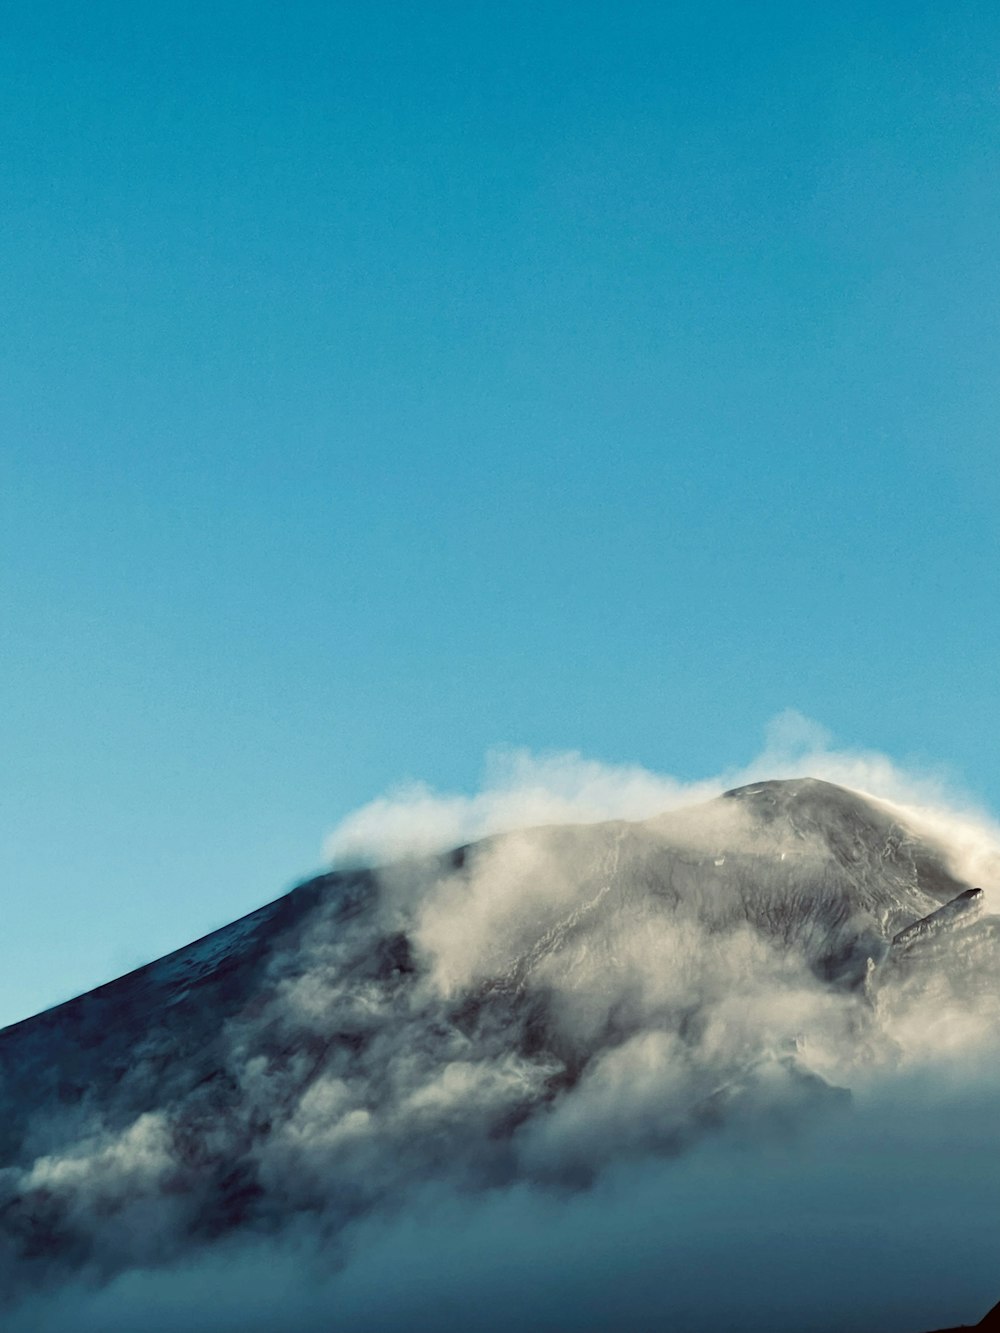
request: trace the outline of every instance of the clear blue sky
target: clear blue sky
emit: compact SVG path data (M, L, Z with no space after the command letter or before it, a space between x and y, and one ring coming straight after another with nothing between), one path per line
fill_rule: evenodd
M57 4L6 6L0 43L2 710L0 1022L10 1021L164 951L264 901L318 865L322 834L348 810L407 777L467 790L496 743L563 749L698 777L751 757L767 718L789 706L819 719L843 742L948 763L995 809L1000 803L997 706L1000 347L1000 11L991 3L531 3Z

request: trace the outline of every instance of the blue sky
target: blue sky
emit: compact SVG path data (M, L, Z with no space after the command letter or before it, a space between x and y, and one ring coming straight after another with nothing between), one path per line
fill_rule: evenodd
M818 719L843 743L950 766L991 807L1000 806L996 732L1000 351L1000 15L988 4L505 3L58 5L9 6L0 43L2 743L0 1022L10 1021L158 954L264 901L319 865L322 836L344 813L406 778L468 791L493 745L565 750L699 778L754 755L767 720L789 706Z

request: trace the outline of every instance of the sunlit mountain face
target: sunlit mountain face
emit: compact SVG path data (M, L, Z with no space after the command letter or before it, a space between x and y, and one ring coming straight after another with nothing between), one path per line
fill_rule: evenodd
M257 1245L305 1231L342 1264L344 1239L372 1216L397 1216L432 1186L465 1200L503 1197L512 1190L566 1200L597 1188L611 1173L691 1158L715 1141L779 1144L805 1127L821 1141L827 1125L842 1144L857 1091L947 1062L950 1077L993 1060L1000 1021L1000 924L980 886L962 880L948 845L919 832L898 810L844 788L811 779L759 783L651 820L539 828L492 837L438 857L324 875L203 940L0 1034L0 1278L8 1301L31 1300L60 1283L104 1283L136 1271L166 1269L248 1236Z

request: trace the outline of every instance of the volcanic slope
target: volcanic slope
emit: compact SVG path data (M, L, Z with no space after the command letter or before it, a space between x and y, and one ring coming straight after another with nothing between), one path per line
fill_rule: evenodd
M788 1117L839 1099L858 1066L896 1059L922 1005L975 1007L996 1021L1000 918L984 915L982 895L953 874L944 849L917 835L892 808L830 783L807 780L761 782L647 821L547 827L494 836L438 857L324 875L184 949L0 1033L0 1273L9 1291L45 1278L54 1266L108 1273L159 1261L239 1227L265 1231L305 1213L329 1231L426 1179L447 1179L459 1188L485 1188L522 1179L585 1185L612 1156L675 1151L733 1117Z
M976 1329L980 1329L990 1333L996 1333L1000 1328L1000 1304L996 1304L976 1325L960 1325L945 1329L936 1330L932 1333L972 1333Z

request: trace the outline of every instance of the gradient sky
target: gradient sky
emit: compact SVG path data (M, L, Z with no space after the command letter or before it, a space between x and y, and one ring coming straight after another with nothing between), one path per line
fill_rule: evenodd
M90 986L258 905L319 865L322 834L348 810L407 777L466 791L495 744L566 749L697 778L749 759L769 717L791 706L827 725L840 742L949 766L991 807L1000 806L997 729L1000 293L1000 14L994 4L503 3L59 4L6 6L0 43L2 733L0 1024Z

